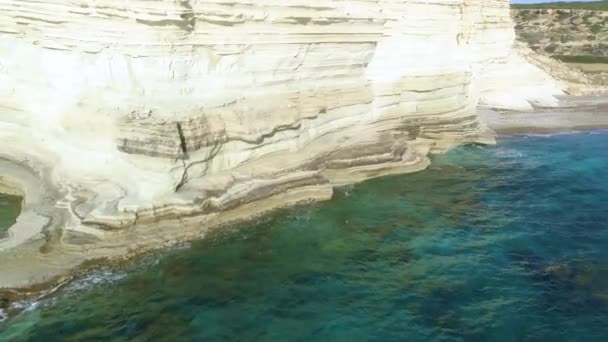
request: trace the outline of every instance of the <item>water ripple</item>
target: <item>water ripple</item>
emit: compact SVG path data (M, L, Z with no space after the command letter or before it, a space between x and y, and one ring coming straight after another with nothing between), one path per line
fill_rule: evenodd
M41 304L3 323L0 340L240 340L515 341L564 341L604 341L608 333L608 185L608 153L608 132L500 138L498 147L462 147L436 159L426 172L386 178L338 190L335 199L326 203L298 208L226 231L213 233L203 240L145 261L135 261L124 269L107 270L81 278Z

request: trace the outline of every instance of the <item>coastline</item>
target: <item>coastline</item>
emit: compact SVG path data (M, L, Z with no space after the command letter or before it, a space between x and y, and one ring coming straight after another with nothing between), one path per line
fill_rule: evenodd
M507 0L440 1L386 3L330 1L324 7L303 2L296 7L274 2L252 6L248 1L217 9L198 3L166 2L152 9L146 1L134 1L127 18L119 6L87 6L73 11L69 5L54 10L44 1L33 4L26 12L36 11L40 17L19 19L23 0L16 0L6 18L5 43L8 53L0 68L6 70L6 97L0 109L0 126L6 147L0 156L30 169L35 179L24 184L36 184L48 195L31 212L48 221L32 222L21 232L24 238L0 241L0 306L4 301L2 291L31 292L50 288L89 264L112 263L152 250L203 237L210 229L251 219L276 209L331 198L335 187L382 176L420 171L429 166L431 156L463 144L495 144L495 134L479 120L478 103L504 108L530 108L530 102L551 106L567 86L553 77L549 69L531 62L533 54L514 43L515 36ZM114 13L99 19L99 25L87 25L96 10ZM26 201L40 198L35 191L21 185ZM124 28L134 34L117 36L116 27Z
M71 281L74 277L108 265L118 265L136 256L202 238L211 230L242 222L246 222L281 209L301 204L329 200L333 195L333 188L340 184L316 184L296 188L234 208L221 213L172 219L160 222L138 225L107 240L102 240L95 244L95 250L86 245L78 247L57 244L40 258L39 251L47 245L45 239L34 239L19 246L19 253L3 253L0 266L6 271L0 285L0 309L7 310L12 303L25 299L45 297ZM522 112L479 109L480 120L497 134L519 134L552 133L608 128L608 96L590 96L572 97L560 97L560 106L553 108L537 108L533 111ZM431 163L428 158L384 169L370 177L355 177L347 172L341 177L337 174L331 177L335 179L343 178L345 184L396 173L409 173L423 170ZM36 189L43 189L40 185L36 186L35 177L24 185L17 183L24 193L24 202L28 203ZM41 200L34 205L58 213L66 209L47 207L54 202L47 197L45 201ZM27 216L27 206L18 219L21 225L33 222ZM64 222L58 217L50 222L55 226ZM42 217L39 211L32 209L32 213ZM49 268L49 260L53 260L53 267ZM41 190L48 195L53 191ZM24 260L28 266L23 266Z
M92 339L167 338L204 339L241 338L334 339L343 331L366 327L358 336L375 336L384 331L388 340L402 338L420 341L455 330L454 339L491 339L507 329L531 332L528 336L548 336L556 339L580 336L580 330L590 331L589 341L608 334L608 313L603 307L607 270L602 266L603 248L608 241L608 230L602 229L603 205L608 198L608 179L602 170L608 167L608 156L601 152L608 142L608 131L500 136L498 146L463 146L435 158L431 167L424 172L380 179L337 190L334 200L280 211L245 224L222 228L199 240L135 257L124 264L109 265L78 276L46 298L33 298L13 304L16 310L0 326L0 340L39 339ZM318 332L317 327L333 327L345 318L353 324L339 328L339 334ZM457 316L447 327L435 318L453 310ZM560 323L574 320L562 334ZM438 333L421 336L419 332L429 328ZM479 322L491 322L483 325L483 337L479 332Z
M608 129L608 94L601 95L571 96L559 96L560 105L556 107L537 107L531 111L511 111L479 108L479 114L482 121L498 134L542 134L589 130L602 129Z
M135 257L203 238L210 231L236 224L251 221L279 210L305 204L330 200L333 196L334 188L341 185L356 183L372 178L395 174L411 173L426 169L431 164L429 159L416 156L409 161L360 167L339 172L334 170L326 177L331 177L333 182L297 186L272 195L268 197L255 198L250 202L221 212L172 218L164 220L135 225L125 230L109 233L95 241L87 241L81 245L61 243L66 235L75 234L75 231L55 229L67 223L65 217L66 209L52 205L54 200L34 191L35 179L25 179L11 180L23 194L24 202L38 194L46 200L41 200L30 210L37 215L40 210L47 208L54 214L49 214L46 222L34 222L28 215L29 211L22 211L17 223L10 230L20 229L23 224L28 226L24 231L30 234L30 239L15 243L14 235L2 241L8 246L0 249L0 267L2 271L0 282L0 310L10 313L12 304L24 300L44 298L67 284L76 277L106 266L117 266ZM6 167L19 168L22 166L14 164ZM43 233L51 235L52 242ZM59 232L57 237L53 232Z

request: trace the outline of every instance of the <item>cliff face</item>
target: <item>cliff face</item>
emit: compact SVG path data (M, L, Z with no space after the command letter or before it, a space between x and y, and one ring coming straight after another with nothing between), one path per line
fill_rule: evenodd
M553 94L561 92L552 78L527 62L512 48L515 37L507 0L382 0L378 1L296 0L186 0L142 1L44 0L40 1L0 0L0 156L33 170L62 214L45 219L62 223L46 244L92 249L101 241L137 241L151 223L186 217L218 217L218 213L249 206L251 212L314 198L329 198L334 184L345 184L380 175L419 170L429 165L428 154L441 151L458 143L489 140L475 112L477 105L527 109L531 103L554 104ZM185 228L171 231L172 236L184 236ZM120 232L129 227L129 237ZM31 237L41 231L30 229Z

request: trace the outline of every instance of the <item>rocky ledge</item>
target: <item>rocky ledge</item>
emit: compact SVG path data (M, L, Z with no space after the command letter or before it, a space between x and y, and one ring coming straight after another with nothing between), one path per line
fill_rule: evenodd
M410 0L406 1L214 0L105 1L83 0L0 0L0 173L21 189L28 205L7 239L0 241L0 288L16 288L56 281L78 266L103 258L117 258L204 235L207 229L293 204L331 198L333 187L383 175L418 171L430 164L429 156L461 143L492 143L493 135L479 120L477 106L529 110L533 105L554 106L563 86L516 50L508 0Z

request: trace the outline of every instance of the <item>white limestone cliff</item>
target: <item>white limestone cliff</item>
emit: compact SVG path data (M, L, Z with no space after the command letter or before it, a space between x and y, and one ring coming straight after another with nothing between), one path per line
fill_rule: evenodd
M0 0L0 157L37 176L54 209L44 208L45 225L17 225L31 234L30 242L49 255L73 253L69 268L89 258L125 253L138 248L194 236L213 224L305 200L330 198L333 186L386 174L417 171L429 165L428 153L438 153L456 144L492 140L476 113L477 105L525 110L532 104L553 105L560 86L547 74L529 63L512 48L515 37L507 0L51 0ZM0 242L0 287L24 285L23 274L6 255L15 245L10 239ZM40 261L38 268L44 274L48 261Z

